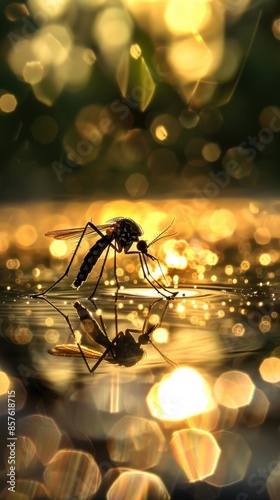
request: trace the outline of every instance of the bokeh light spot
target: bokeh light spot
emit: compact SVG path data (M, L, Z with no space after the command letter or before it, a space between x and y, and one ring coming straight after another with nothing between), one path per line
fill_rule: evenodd
M61 240L54 240L50 245L50 251L53 256L57 258L62 258L67 254L68 250L67 244L65 241Z
M271 262L271 258L269 254L268 253L264 253L260 255L259 260L260 264L264 266L266 266L270 265Z
M125 416L112 427L109 433L108 440L109 455L114 462L129 463L130 467L144 469L155 466L159 461L165 445L165 439L157 423L151 420L140 418L133 416Z
M147 396L147 403L151 414L157 418L173 421L184 419L192 415L206 411L211 405L211 400L210 389L205 381L198 371L188 367L182 367L177 369L169 375L164 376L160 383L154 385Z
M43 64L39 61L27 61L25 65L23 71L23 77L26 82L32 85L34 85L38 83L42 80L43 77L45 72L45 68Z
M191 482L199 481L214 473L218 462L221 451L214 437L209 432L199 429L185 429L173 433L172 439L170 443L171 450L178 464L182 468L188 479Z
M272 384L280 382L280 358L273 356L272 357L264 359L261 364L259 368L260 373L263 380L267 382Z
M278 18L276 19L275 19L272 25L272 30L274 37L278 40L280 40L280 19Z
M10 94L3 94L0 99L0 110L5 113L10 113L14 111L17 105L17 101L14 95Z
M80 451L66 449L58 452L47 465L44 472L44 477L45 483L51 498L88 498L96 492L101 482L101 475L98 467L92 456L88 453Z
M206 482L215 486L221 487L236 483L243 479L247 470L251 456L251 451L244 439L244 438L232 432L226 431L220 431L213 434L221 451L218 463L214 474L206 478Z
M145 176L141 174L131 174L126 181L125 185L127 190L128 194L133 197L140 197L144 195L147 191L149 186L149 184Z
M127 500L169 500L170 496L161 479L155 474L135 470L133 471L123 472L114 482L107 493L106 500L116 500L118 499Z
M17 229L15 233L15 237L19 245L23 247L28 247L34 244L37 238L37 233L33 225L24 224Z
M9 389L10 385L10 381L9 378L5 372L1 371L0 372L0 396L6 394Z
M231 408L238 408L245 405L249 404L252 399L254 393L255 387L252 381L249 376L245 373L238 371L234 370L232 371L224 372L217 380L214 386L214 392L218 402L222 405Z

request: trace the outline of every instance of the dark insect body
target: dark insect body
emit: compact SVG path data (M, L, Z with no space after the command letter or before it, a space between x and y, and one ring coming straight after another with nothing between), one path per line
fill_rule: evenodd
M48 350L50 355L64 357L82 357L90 373L93 373L102 361L105 360L109 363L127 367L133 366L141 360L145 352L141 346L146 344L151 343L153 346L167 362L173 366L178 366L167 358L157 347L150 338L151 333L159 326L158 324L151 326L148 330L141 333L136 341L130 332L139 332L139 330L127 329L123 332L118 332L113 340L110 340L105 332L101 329L99 324L93 317L92 313L78 302L74 304L83 328L91 340L105 348L105 351L102 353L90 347L79 344L66 344L58 345ZM97 359L97 361L91 369L86 358L93 359Z
M97 234L101 236L90 249L84 258L72 287L78 288L87 280L88 276L104 251L107 249L95 287L89 299L95 296L100 280L101 280L110 248L114 248L114 274L118 290L120 288L116 272L116 253L134 254L138 255L143 275L150 285L161 295L166 298L174 298L176 294L168 289L158 281L152 277L148 264L148 259L157 262L160 269L162 269L157 258L148 252L149 247L161 239L167 237L166 233L172 225L173 221L155 238L149 244L144 240L139 239L143 232L141 227L133 220L129 218L119 217L110 220L107 224L96 226L92 222L88 222L84 228L77 228L48 231L45 235L57 239L71 239L79 237L78 243L67 267L62 276L52 285L43 292L37 294L33 294L32 297L39 297L45 295L59 283L64 277L68 276L69 271L83 238ZM131 251L132 243L136 243L137 250ZM105 230L105 234L101 233Z

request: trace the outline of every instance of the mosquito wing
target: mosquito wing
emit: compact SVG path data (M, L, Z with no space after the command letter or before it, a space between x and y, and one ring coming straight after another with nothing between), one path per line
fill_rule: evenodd
M62 344L55 346L55 347L48 350L48 353L54 356L67 357L82 357L81 353L77 344ZM81 347L86 358L99 359L102 355L102 353L98 351L91 348L85 346L81 346ZM109 357L108 362L111 358Z
M71 228L54 230L48 231L45 235L45 236L60 240L65 239L72 239L74 240L79 238L84 230L84 227L80 227L78 228ZM111 223L106 223L108 224L100 225L95 226L101 231L113 228L115 224ZM98 235L96 231L95 231L89 226L86 231L85 233L85 237L94 236Z

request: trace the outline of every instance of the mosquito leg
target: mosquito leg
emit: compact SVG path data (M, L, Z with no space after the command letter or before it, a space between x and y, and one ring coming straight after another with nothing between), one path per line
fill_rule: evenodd
M99 276L96 283L93 291L89 297L88 298L93 304L94 302L92 299L95 295L99 284L103 274L106 262L108 257L109 251L111 246L109 244L106 252L105 257L103 261ZM115 247L114 248L115 250ZM97 307L96 308L97 310Z
M144 277L153 288L161 295L165 298L168 299L173 298L174 294L167 289L163 286L155 279L152 276L149 269L148 264L144 255L139 252L138 254L140 262L140 263ZM156 282L157 286L154 284Z
M61 309L60 309L48 299L47 298L43 296L39 296L38 299L38 300L42 300L49 304L52 308L58 312L65 320L71 332L83 359L89 371L90 371L90 368L86 358L83 352L82 348L80 344L76 342L76 338L75 335L74 330L70 321L69 317L63 313Z
M161 298L158 298L150 304L148 309L148 313L143 324L142 329L142 334L144 334L145 333L147 328L147 324L149 321L150 316L153 309L155 305L159 302L163 301L165 299ZM161 318L159 325L160 326L163 320L163 318ZM165 303L168 304L168 302Z
M42 296L46 294L50 291L61 281L67 276L69 272L80 245L85 235L88 228L90 226L93 230L95 232L104 238L104 234L91 222L88 222L85 226L74 251L69 263L65 271L59 279L49 287L45 290L36 294L32 294L31 296L32 298L36 298ZM109 239L109 248L111 247L115 248L114 244Z
M87 363L85 356L84 359L86 362L88 369L90 373L94 373L97 368L104 359L109 352L110 352L110 348L107 348L103 353L99 359L97 361L92 368L89 367L88 362Z
M164 274L159 260L155 257L150 254L148 254L146 255L154 261L157 262L159 268L161 272L161 274L163 278L164 279L166 284L168 285L167 279L166 278Z
M134 254L138 255L141 267L143 274L144 277L151 286L163 297L167 299L172 299L178 294L172 292L165 287L161 284L155 279L152 276L146 259L146 255L143 253L139 251L130 251L125 253L130 254ZM153 256L149 254L148 253L148 257L158 262L159 263L158 259L157 259ZM159 266L161 270L161 266L159 265Z
M153 278L150 272L147 260L147 257L144 253L143 255L139 254L141 255L143 260L144 260L146 271L147 269L147 274L153 279L158 286L160 288L165 291L168 295L164 297L166 297L168 299L172 299L176 296L178 292L172 292L169 290L158 281ZM148 257L157 262L160 269L161 273L165 280L166 282L166 279L162 270L161 265L158 259L155 257L148 254Z
M116 283L117 288L115 294L114 311L115 309L115 332L117 336L119 331L118 328L118 297L120 286L117 275L117 259L116 261L117 253L115 249L114 256L114 275Z
M90 373L94 373L94 372L102 361L104 360L106 356L112 349L112 347L108 347L103 353L96 363L94 365L92 368L90 368L86 360L86 364L88 368ZM116 336L111 343L112 345L115 344L117 340L119 335L117 334ZM83 355L84 359L86 358Z
M153 347L154 347L167 363L176 368L179 365L175 362L174 362L164 354L150 338L149 336L149 341ZM167 300L163 309L163 311L161 315L160 320L157 326L158 329L161 326L169 306L169 301ZM151 309L154 306L155 302L151 305Z
M75 339L74 329L73 328L68 316L63 313L61 309L60 309L56 306L50 300L43 296L38 296L37 298L46 302L47 303L61 315L65 320L68 325L70 330L72 334L74 339Z
M175 362L174 362L163 353L151 339L149 339L150 344L155 348L155 349L162 357L166 362L175 368L178 368L179 365Z

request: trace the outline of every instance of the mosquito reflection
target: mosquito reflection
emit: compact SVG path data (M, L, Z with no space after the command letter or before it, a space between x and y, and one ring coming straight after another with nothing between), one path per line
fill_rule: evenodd
M116 293L115 310L115 337L111 340L108 336L103 316L99 313L98 320L94 318L94 314L85 307L78 301L73 304L75 308L83 330L91 341L96 343L105 349L103 353L98 350L80 343L66 344L60 344L48 350L49 355L60 357L73 357L82 358L89 372L94 373L103 360L111 364L127 367L131 367L137 364L142 359L145 352L142 346L151 344L154 348L167 363L173 367L179 366L167 357L158 347L151 337L152 333L162 325L170 301L165 300L165 305L158 323L149 326L149 318L152 310L156 303L164 299L159 298L149 306L147 319L144 322L141 330L132 328L128 328L124 331L119 331L118 324L118 298ZM74 338L75 334L71 321L67 315L47 298L43 296L38 298L45 301L57 311L66 321ZM91 367L88 361L90 359L96 359L95 364ZM138 338L136 341L133 334L138 334Z

